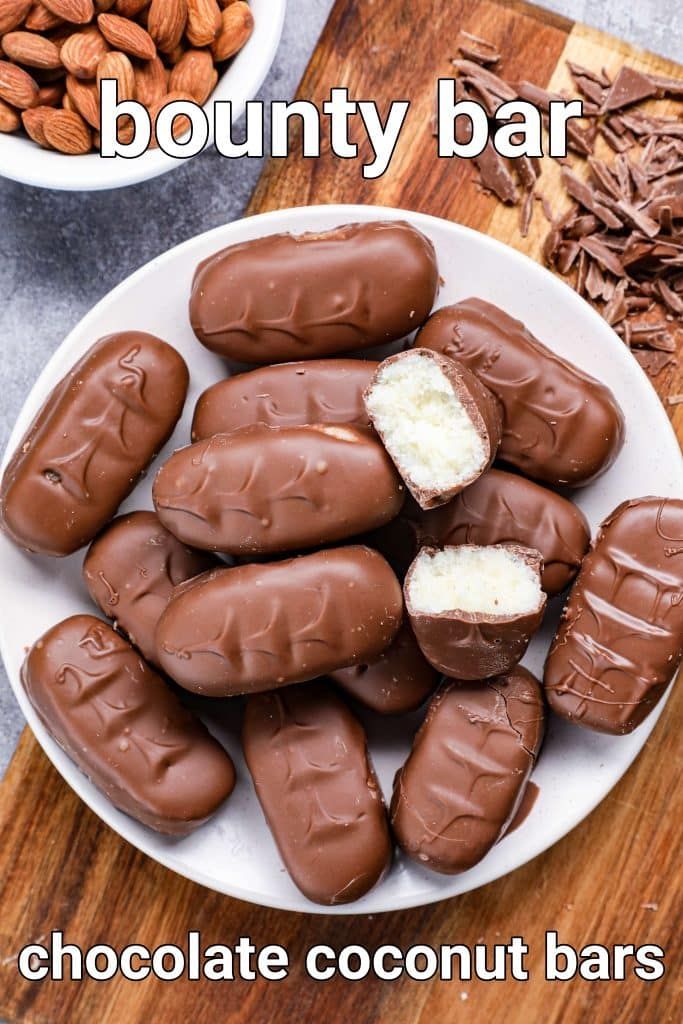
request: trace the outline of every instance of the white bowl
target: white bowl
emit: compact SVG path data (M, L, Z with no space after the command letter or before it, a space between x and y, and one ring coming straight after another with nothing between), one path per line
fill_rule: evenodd
M437 304L442 305L475 294L497 303L524 321L547 345L611 386L626 416L627 444L608 474L574 495L593 526L625 498L651 493L680 496L683 491L681 452L660 401L636 361L600 316L565 284L521 254L483 235L447 221L409 212L368 206L318 206L272 212L221 227L186 242L143 267L98 303L61 345L40 376L19 417L4 458L8 457L52 386L96 339L112 331L135 328L156 333L177 347L190 364L191 384L184 415L167 447L123 509L151 507L151 482L157 467L173 448L188 443L193 406L202 389L225 374L222 362L197 342L188 323L187 302L193 269L198 262L225 245L276 232L318 232L346 222L400 217L407 219L434 241L444 282ZM631 736L606 737L553 718L533 779L541 792L526 822L504 839L473 869L456 877L437 875L399 856L388 876L364 898L346 907L319 908L304 899L285 872L258 805L239 747L239 703L220 702L207 721L234 758L239 778L234 794L210 822L185 840L162 837L115 809L51 739L27 701L18 676L26 647L60 619L77 612L94 611L81 580L82 553L61 560L27 555L0 535L0 647L15 694L36 737L61 774L96 814L135 846L182 875L218 891L260 904L301 911L333 913L373 913L424 904L471 890L510 872L552 845L589 814L630 766L656 723L664 701ZM383 719L366 714L371 751L385 795L389 797L394 772L406 757L420 714L404 719ZM560 608L555 600L523 663L539 675Z
M55 151L42 149L19 131L14 134L0 134L0 175L28 185L50 189L91 191L123 187L156 177L184 164L186 160L171 158L158 149L149 150L137 159L122 158L103 159L96 153L79 156L68 156ZM233 101L233 122L237 122L243 113L247 102L255 97L273 63L283 29L287 0L249 0L254 16L254 30L246 45L232 60L204 107L208 115L211 133L208 144L212 142L213 106L216 100Z

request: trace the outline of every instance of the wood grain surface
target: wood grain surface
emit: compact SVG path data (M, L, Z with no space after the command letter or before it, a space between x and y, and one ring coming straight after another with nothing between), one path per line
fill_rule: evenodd
M293 1020L373 1022L488 1021L524 1024L595 1021L601 1024L664 1024L681 1020L681 887L680 846L683 693L678 689L633 768L590 818L545 854L505 878L473 893L422 909L378 916L322 917L270 911L220 896L178 877L141 854L100 823L61 780L26 729L2 787L0 798L0 1018L33 1024L128 1024L192 1020L258 1024ZM318 162L295 157L269 162L251 204L250 213L307 203L362 202L397 205L450 218L482 230L538 258L546 225L538 212L526 241L518 236L518 211L506 209L476 188L470 163L437 160L431 130L437 77L449 73L459 26L490 39L512 56L505 64L509 77L524 77L555 88L566 84L565 58L613 69L624 61L670 74L681 71L670 63L523 3L338 0L298 92L301 97L322 102L332 85L347 85L353 96L378 99L411 98L411 113L389 171L376 182L362 182L358 161L338 161L326 152ZM293 969L285 982L219 982L24 982L16 970L16 954L26 943L45 940L54 928L84 948L103 941L119 948L130 942L183 944L189 929L200 929L204 943L232 943L245 934L257 945L280 943L288 948ZM306 949L317 942L339 947L358 941L372 949L380 944L503 943L521 934L529 946L529 982L310 981L301 967ZM663 980L647 984L631 975L624 982L547 982L544 977L544 932L553 929L569 944L657 943L665 948L667 971ZM683 390L679 370L668 370L655 381L661 399ZM560 204L556 167L548 167L541 185L555 206ZM683 405L666 407L683 443Z

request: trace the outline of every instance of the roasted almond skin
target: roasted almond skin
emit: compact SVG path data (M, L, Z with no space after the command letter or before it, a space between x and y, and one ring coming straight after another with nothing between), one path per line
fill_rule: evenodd
M150 35L142 26L137 23L113 14L100 14L97 20L100 30L107 41L113 49L122 51L141 60L152 60L156 55L156 47Z
M33 77L25 70L7 61L0 60L0 98L12 106L21 110L27 109L37 104L39 96L39 87Z
M52 110L46 115L43 127L46 140L52 148L69 155L81 155L89 152L92 146L92 137L89 127L81 115L77 111L68 108L61 110ZM71 100L67 93L63 101Z
M60 50L51 40L38 34L24 31L17 31L9 33L2 37L2 48L6 56L11 60L23 65L39 69L55 69L61 67Z
M42 0L43 5L56 16L68 22L78 24L85 24L89 22L94 18L95 10L92 0Z
M32 4L32 0L4 0L0 7L0 37L20 26L30 12Z
M238 52L246 43L252 34L254 25L253 15L249 6L244 0L237 0L223 10L221 14L221 24L218 34L211 45L215 60L219 63L228 59Z

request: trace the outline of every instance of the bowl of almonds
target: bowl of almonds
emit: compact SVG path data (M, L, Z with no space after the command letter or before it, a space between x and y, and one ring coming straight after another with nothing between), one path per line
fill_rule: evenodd
M99 154L99 83L105 79L116 79L119 100L137 100L148 109L153 126L158 112L170 101L184 99L203 105L213 126L212 105L218 100L231 102L233 122L241 116L247 102L255 96L272 64L282 31L286 0L39 0L0 0L0 175L34 186L58 189L89 190L115 188L155 177L183 163L158 149L153 132L150 148L135 160L122 157L103 159ZM122 117L118 123L121 142L131 126ZM173 124L176 139L185 130L182 117Z

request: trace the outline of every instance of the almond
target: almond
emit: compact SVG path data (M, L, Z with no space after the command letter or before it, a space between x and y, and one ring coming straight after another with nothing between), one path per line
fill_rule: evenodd
M78 24L85 24L91 21L94 17L94 6L92 0L41 0L45 7L55 15L60 18L68 22Z
M159 115L167 104L180 100L187 100L192 98L182 93L176 92L169 92L165 97L156 104L151 107L149 111L152 124L152 135L150 144L150 148L158 148L158 142L156 136L156 122ZM172 132L174 140L178 141L185 134L190 130L191 125L188 117L181 114L174 118Z
M109 50L108 44L96 26L89 26L82 31L76 32L70 35L63 44L60 53L62 63L71 75L83 79L91 79L95 78L99 62Z
M2 40L3 51L9 59L20 64L43 69L52 69L61 67L60 51L57 45L46 37L25 31L15 31L5 35Z
M190 96L200 105L204 104L215 87L218 77L210 51L205 49L194 49L186 52L178 63L171 71L169 79L169 91L184 93Z
M0 61L0 98L16 108L25 109L32 107L38 102L39 87L31 75L23 69L6 61Z
M155 57L154 60L146 62L135 68L135 80L136 98L148 108L154 105L165 96L168 90L168 73L159 57Z
M156 55L156 48L154 42L148 32L141 26L130 20L114 14L100 14L97 20L100 30L113 49L122 51L130 55L143 60L152 60Z
M178 63L187 50L187 48L182 42L171 51L165 54L166 62L171 67Z
M62 81L40 87L38 101L39 106L57 106L60 104L65 91L63 82Z
M44 7L42 3L37 2L33 4L25 20L24 27L28 30L40 32L47 32L64 24L63 20Z
M115 8L117 13L123 17L132 18L136 18L139 13L150 4L150 0L115 0Z
M222 11L220 32L211 47L215 62L222 62L237 53L245 44L252 34L254 23L253 16L248 4L242 0L237 0Z
M195 47L209 46L215 39L221 29L222 22L220 9L216 0L187 0L188 12L186 34L189 41Z
M93 81L86 82L69 75L66 80L67 93L75 109L92 128L100 129L100 114L99 91L98 85Z
M47 108L48 112L45 117L43 125L44 134L47 142L54 148L63 153L71 155L81 155L89 152L92 146L92 137L91 132L83 118L77 113L68 109L58 110Z
M105 13L114 8L115 0L94 0L95 9L97 13Z
M0 37L11 31L20 25L24 20L28 14L31 8L32 0L0 0Z
M21 126L21 118L17 109L0 99L0 133L10 133L15 131Z
M97 80L98 90L102 79L115 79L118 84L118 102L134 99L136 95L135 73L130 60L126 54L116 51L112 51L105 56L100 63L97 70Z
M181 40L187 20L187 0L152 0L149 10L147 27L150 35L161 51L167 53L174 50Z
M75 104L69 95L66 92L62 97L61 106L63 109L74 112L78 112Z
M24 129L31 139L44 148L51 148L44 134L44 122L47 114L52 108L48 106L38 106L22 112L21 117Z

